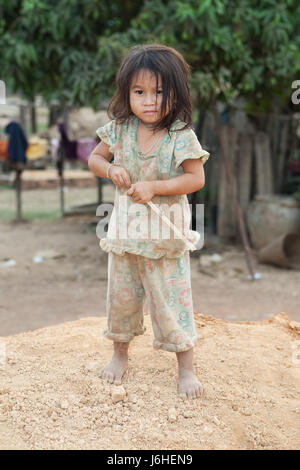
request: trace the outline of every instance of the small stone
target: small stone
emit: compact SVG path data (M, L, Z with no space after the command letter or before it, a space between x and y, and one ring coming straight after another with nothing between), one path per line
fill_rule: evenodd
M219 263L223 260L222 256L217 253L215 253L210 256L210 258L211 262L215 264Z
M176 374L175 373L172 369L170 372L170 376L172 377Z
M176 421L177 419L176 409L174 408L170 408L168 411L168 419L171 423Z
M185 409L183 412L183 416L186 418L190 418L194 415L193 414L191 410Z
M133 393L130 397L131 402L133 403L137 403L138 399L137 395L134 394Z
M238 405L236 404L232 404L232 409L235 411L239 410L238 409Z
M62 400L60 403L60 407L63 409L67 409L69 406L69 404L67 400Z
M213 417L213 421L218 427L220 425L220 421L217 416L215 416Z
M111 394L113 402L116 403L120 401L123 401L126 395L126 392L123 386L115 386L112 391L112 394Z

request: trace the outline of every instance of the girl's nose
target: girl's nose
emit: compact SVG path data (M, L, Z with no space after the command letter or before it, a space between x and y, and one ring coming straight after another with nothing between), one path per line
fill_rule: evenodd
M149 105L155 104L155 97L151 94L145 94L144 97L144 104L151 104Z

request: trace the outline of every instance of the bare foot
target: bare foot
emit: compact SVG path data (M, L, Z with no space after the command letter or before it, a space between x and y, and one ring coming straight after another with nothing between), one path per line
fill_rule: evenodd
M190 350L182 352L176 353L177 358L178 362L178 378L179 376L178 387L179 395L184 398L188 398L191 399L200 397L203 391L203 386L198 380L194 373L193 368L193 347Z
M118 343L114 342L114 349L115 351L112 359L110 363L103 367L99 374L99 377L105 380L110 383L121 384L121 380L128 366L128 347L129 343Z
M187 398L192 399L200 397L203 392L203 387L202 385L192 371L188 370L181 370L179 373L178 388L179 396L183 398Z

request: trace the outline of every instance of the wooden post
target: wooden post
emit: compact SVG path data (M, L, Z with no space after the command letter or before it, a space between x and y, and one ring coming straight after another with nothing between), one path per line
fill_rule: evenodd
M22 170L18 170L17 168L16 173L16 181L15 179L16 187L16 191L17 211L17 216L16 218L17 222L21 222L22 220L22 214L21 195L21 176Z
M215 97L213 90L211 93L211 101L215 122L217 134L220 146L221 153L221 157L223 160L229 187L231 199L234 205L241 235L243 246L245 252L246 260L250 274L250 280L255 280L254 265L252 255L249 245L246 231L242 213L238 202L236 193L236 189L230 169L226 146L224 145L222 132L221 131L221 127L220 120Z
M60 162L61 164L59 172L60 180L60 199L61 213L61 217L64 217L65 213L65 209L64 190L64 163L65 151L61 144L59 148Z

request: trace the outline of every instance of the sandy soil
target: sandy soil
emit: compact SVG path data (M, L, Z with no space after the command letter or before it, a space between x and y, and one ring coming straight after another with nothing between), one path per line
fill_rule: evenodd
M203 253L219 252L224 259L219 265L205 268L206 275L199 270L199 256L191 258L194 307L199 336L194 364L205 393L200 399L185 402L177 396L176 355L152 349L152 332L149 315L145 316L147 331L143 337L136 338L131 346L130 367L124 379L125 399L115 404L112 399L113 386L102 382L98 377L99 369L111 358L112 344L100 335L104 325L107 278L107 255L99 249L94 225L89 216L52 221L48 220L17 225L10 223L0 223L0 263L6 258L15 258L17 265L0 269L1 295L0 304L0 449L295 449L299 448L300 395L299 391L300 371L299 322L299 292L300 272L256 264L256 270L263 274L262 280L249 282L243 253L240 248L213 244L208 236ZM33 263L33 257L40 252L48 253L43 263Z
M291 321L283 314L257 322L225 322L206 315L195 314L199 337L194 363L197 374L204 387L203 395L199 399L183 400L177 396L177 380L176 359L175 354L153 350L150 317L145 314L147 330L144 335L135 339L131 345L129 367L123 382L124 394L120 401L114 402L115 386L103 382L98 376L99 370L111 357L112 343L100 335L106 319L90 317L4 338L7 354L0 367L0 449L299 449L300 399L300 323ZM292 348L298 345L298 353Z

